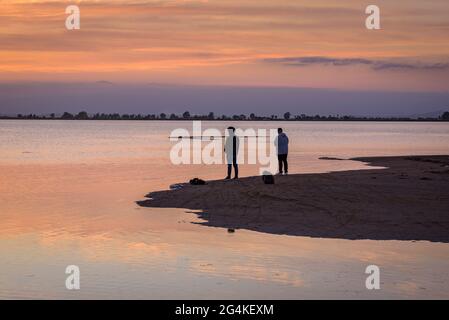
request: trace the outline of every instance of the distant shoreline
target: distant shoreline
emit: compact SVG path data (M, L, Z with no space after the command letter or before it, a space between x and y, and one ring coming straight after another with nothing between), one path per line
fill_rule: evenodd
M153 119L68 119L44 117L28 118L24 117L20 118L16 117L8 117L0 116L0 120L21 120L25 121L29 120L52 121L169 121L173 122L182 121L217 121L215 122L224 121L247 122L319 122L435 122L442 123L449 122L449 119L425 118L412 119L410 118L362 118L340 119L288 119L290 120L282 119L213 119L201 118L179 119L163 119L159 118Z
M84 120L121 121L125 120L138 121L164 120L165 121L260 121L284 121L288 122L315 121L371 121L396 122L400 121L407 122L424 122L449 122L449 111L444 112L438 117L424 117L420 116L412 117L373 117L367 116L335 115L321 116L323 115L305 115L307 114L294 115L289 112L285 112L281 118L277 115L266 116L262 116L252 113L248 115L244 114L224 115L218 116L213 112L209 112L207 115L203 114L191 114L188 110L181 114L170 113L150 114L131 114L109 113L89 113L85 111L81 111L76 114L65 112L62 114L49 113L51 114L31 114L4 115L0 115L0 119L7 120Z

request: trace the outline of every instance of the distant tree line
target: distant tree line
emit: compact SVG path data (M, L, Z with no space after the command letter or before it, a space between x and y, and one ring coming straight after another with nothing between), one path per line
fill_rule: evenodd
M238 114L230 116L226 115L216 116L214 112L210 112L206 115L191 115L189 111L186 111L182 114L168 114L164 113L156 114L148 114L144 115L140 114L98 113L89 114L85 111L81 111L76 114L65 112L61 115L57 115L54 113L47 115L25 114L18 114L15 116L0 116L0 119L25 119L50 120L54 119L63 120L195 120L246 121L336 121L449 121L449 111L445 112L438 117L423 117L419 118L397 117L363 117L344 115L330 115L326 116L318 115L308 115L304 114L298 115L293 115L289 112L285 112L282 118L276 115L266 116L260 116L253 113L248 115L242 114Z

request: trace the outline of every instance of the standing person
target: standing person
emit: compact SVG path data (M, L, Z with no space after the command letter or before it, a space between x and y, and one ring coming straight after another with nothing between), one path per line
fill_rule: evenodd
M234 179L238 179L238 170L237 157L239 146L239 139L235 134L235 128L233 127L229 127L227 128L229 135L225 141L225 146L224 150L226 154L227 172L226 180L227 179L231 179L232 167L234 167Z
M282 128L278 128L278 135L276 141L278 160L279 168L279 172L278 174L282 175L283 173L283 168L286 176L288 173L288 164L287 160L288 152L288 147L289 141L288 136L284 133Z

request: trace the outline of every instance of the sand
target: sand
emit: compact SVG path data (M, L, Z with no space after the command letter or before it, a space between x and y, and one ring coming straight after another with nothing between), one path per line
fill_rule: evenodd
M298 236L349 239L402 240L425 240L439 242L449 242L449 156L403 156L401 157L375 157L350 159L365 162L374 167L385 167L365 170L349 171L315 174L298 174L286 176L275 176L275 185L265 185L260 177L250 177L233 180L208 181L207 185L199 186L187 185L181 189L154 192L147 195L147 200L136 202L143 207L184 208L188 210L200 210L199 216L207 226L237 229L244 229L268 233ZM321 161L336 161L331 159Z

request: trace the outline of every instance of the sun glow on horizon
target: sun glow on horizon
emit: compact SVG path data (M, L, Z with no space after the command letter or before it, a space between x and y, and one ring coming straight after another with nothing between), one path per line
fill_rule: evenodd
M361 1L351 0L344 3L327 0L300 2L288 0L280 4L272 0L252 1L248 0L172 1L104 1L96 0L74 1L52 0L41 1L7 0L0 3L0 80L33 80L42 78L70 81L105 77L109 80L163 81L174 82L184 81L202 84L280 85L325 87L342 87L346 89L368 88L374 84L374 89L391 89L391 81L404 83L397 89L443 91L449 91L449 44L446 40L449 27L449 2L438 0L424 4L416 0L393 4L387 1L378 1L382 15L382 30L368 31L363 24L366 16ZM81 11L81 30L67 31L64 26L65 7L70 4L79 4ZM347 61L385 61L386 71L369 68L370 62L361 64L347 62ZM307 57L328 59L305 64L283 62ZM347 80L343 84L338 80L342 73ZM314 79L321 75L322 82Z

